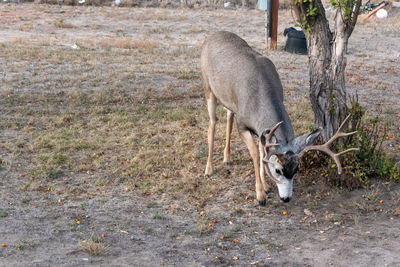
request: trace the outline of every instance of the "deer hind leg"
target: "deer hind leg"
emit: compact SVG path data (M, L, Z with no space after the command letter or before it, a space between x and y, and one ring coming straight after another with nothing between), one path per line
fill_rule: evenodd
M230 143L232 130L232 126L234 117L234 113L231 111L227 109L226 108L227 114L227 119L226 138L226 143L224 151L224 161L223 159L224 165L229 165L233 162L231 162L230 153Z
M208 137L208 158L206 167L205 172L205 176L210 178L214 171L213 164L212 160L213 160L214 138L215 133L216 117L216 108L217 100L214 94L210 91L206 95L207 101L207 105L210 121L209 120Z
M259 146L260 162L260 174L262 185L264 190L267 195L269 194L271 190L270 186L266 183L265 176L265 169L263 169L267 166L265 166L262 159L265 157L264 147L262 146L261 142L259 142Z
M260 163L257 146L256 145L253 140L251 133L248 131L239 131L240 135L242 139L247 146L251 156L253 160L256 179L256 193L257 199L259 203L262 207L266 205L266 194L265 194L260 174Z

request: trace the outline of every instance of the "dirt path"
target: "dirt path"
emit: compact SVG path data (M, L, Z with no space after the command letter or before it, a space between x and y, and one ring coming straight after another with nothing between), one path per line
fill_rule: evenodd
M295 23L289 10L279 10L283 22L279 27L279 50L274 52L265 50L263 42L263 17L259 12L240 10L210 10L91 7L63 7L26 4L20 5L0 5L0 192L0 242L7 245L0 248L0 266L227 266L231 265L286 266L400 266L400 185L391 181L372 181L370 188L350 191L330 185L318 174L296 177L293 202L281 203L275 188L263 209L255 202L254 181L249 154L235 132L232 143L234 162L229 175L222 165L223 131L223 109L217 111L222 123L218 124L216 144L216 173L211 180L203 177L206 146L205 132L207 121L198 68L199 45L210 32L223 29L236 32L275 62L285 89L286 104L298 133L308 129L312 118L307 98L308 91L307 57L287 54L282 49L284 28ZM396 156L400 151L399 120L400 101L399 44L399 14L393 9L385 22L373 19L357 27L350 42L346 77L349 93L358 92L361 102L367 106L369 115L380 114L391 126L386 149ZM72 49L74 43L81 49Z
M109 186L99 193L95 186L90 186L90 176L68 179L67 184L82 183L87 184L80 187L83 192L76 200L64 200L60 202L58 193L34 191L21 193L13 175L3 173L0 209L8 211L8 216L2 219L0 230L2 241L9 245L1 250L2 266L88 266L92 265L115 266L202 265L247 265L252 264L265 265L320 266L324 265L343 266L395 266L399 264L400 219L393 215L393 192L399 192L399 186L395 185L388 191L385 185L375 192L384 200L384 204L380 204L376 195L374 201L365 199L361 196L369 191L357 190L349 193L333 191L330 195L317 200L312 196L301 196L289 205L278 202L276 194L268 201L267 209L257 208L250 192L248 201L244 203L233 203L228 199L210 199L201 210L206 213L207 219L204 226L199 225L199 213L195 205L180 205L187 208L170 210L179 203L169 203L151 196L145 197L126 192L122 186ZM78 242L92 236L99 236L105 232L104 242L106 249L105 255L91 256L77 248ZM79 216L81 225L75 224ZM289 215L281 215L284 210ZM237 213L231 211L232 205Z

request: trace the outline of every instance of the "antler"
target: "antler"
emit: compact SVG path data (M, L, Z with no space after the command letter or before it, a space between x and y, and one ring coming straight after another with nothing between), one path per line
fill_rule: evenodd
M349 119L350 115L348 115L339 127L335 135L332 136L327 142L322 145L314 145L305 147L298 155L299 159L300 158L306 153L309 151L314 150L318 150L323 152L332 157L334 160L338 169L338 174L341 174L342 170L342 167L340 161L339 156L348 152L353 151L359 150L359 148L351 148L344 151L338 153L334 153L329 147L337 138L348 136L355 134L357 131L346 133L341 132L342 129L348 119Z
M276 130L283 122L284 121L280 121L273 127L271 129L268 134L266 138L265 149L266 155L265 159L262 160L265 162L269 162L269 160L272 155L269 148L279 146L279 144L273 144L270 142ZM271 179L276 180L277 183L279 183L279 181L277 181L271 173L269 168L267 165L266 168L265 168L268 175Z

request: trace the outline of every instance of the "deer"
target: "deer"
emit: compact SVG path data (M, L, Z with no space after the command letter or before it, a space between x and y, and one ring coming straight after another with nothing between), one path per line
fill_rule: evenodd
M329 147L337 138L351 135L356 132L344 133L342 129L349 117L342 122L337 131L327 142L321 145L314 145L321 132L321 128L299 136L295 136L291 121L283 103L283 89L279 75L272 61L262 55L250 47L247 42L234 33L223 31L219 31L209 36L204 42L201 49L200 64L203 83L209 118L208 137L208 156L205 171L205 177L211 177L214 171L213 162L214 141L216 122L216 110L217 102L223 105L227 112L226 139L223 160L224 165L232 165L231 158L230 145L233 120L236 115L236 124L240 137L247 147L253 162L256 180L255 184L256 198L260 206L265 206L267 195L271 190L265 180L265 173L277 186L280 199L284 202L288 202L292 199L294 177L300 167L300 158L309 151L316 150L322 151L333 158L341 175L342 169L339 156L350 151L358 150L355 148L350 148L339 153L333 152ZM258 148L252 136L258 139Z

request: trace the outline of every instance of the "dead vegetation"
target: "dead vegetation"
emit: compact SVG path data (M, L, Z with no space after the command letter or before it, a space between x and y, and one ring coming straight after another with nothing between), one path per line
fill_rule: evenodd
M64 263L79 265L83 262L70 262L71 258L83 258L74 250L78 247L92 255L99 255L101 263L114 265L134 262L146 265L191 264L192 260L205 265L245 265L257 261L261 264L280 263L281 251L298 257L298 262L315 264L296 248L331 251L332 247L338 250L345 244L336 237L346 232L350 246L364 240L365 228L360 235L349 236L347 228L365 224L368 219L384 218L385 227L394 223L390 218L397 218L400 200L396 183L384 181L381 187L350 193L340 187L328 185L320 173L306 171L297 179L293 206L282 205L273 192L265 210L255 206L254 177L248 152L234 129L232 143L233 165L228 171L222 164L225 128L225 111L219 106L215 148L216 175L209 179L203 177L207 151L206 130L208 121L198 66L200 46L208 32L223 29L234 31L275 62L285 89L285 103L298 135L312 129L312 110L308 100L307 57L291 55L280 50L272 52L265 49L263 41L263 16L253 11L195 11L191 10L107 8L100 9L61 7L66 13L58 13L58 6L36 5L19 6L1 5L1 15L14 13L15 21L11 24L5 15L0 18L6 30L0 38L0 173L2 177L0 200L0 230L21 236L4 235L10 250L6 256L11 265L20 256L14 246L27 236L41 240L35 248L25 245L27 253L41 252L44 260L49 256L45 247L53 247ZM398 101L389 107L384 104L398 98L398 76L393 53L387 51L387 45L395 42L398 31L387 37L376 31L378 46L362 39L380 22L370 21L356 30L350 42L348 63L349 93L359 91L361 101L370 109L371 115L380 113L390 125L387 146L394 156L399 153ZM99 230L108 232L110 245L105 251L105 243L86 238ZM395 249L396 233L388 234L377 231L374 240L383 246L389 246L380 238L386 236ZM53 24L61 18L74 27L59 27ZM328 253L325 260L338 264L343 263ZM291 21L290 11L282 11L281 16ZM122 257L121 251L127 252L126 261L111 261ZM370 50L377 50L381 58L371 55ZM378 67L371 71L375 65L385 66L383 73ZM292 229L300 232L295 236L289 234ZM110 251L112 257L102 257ZM286 26L280 24L279 33ZM72 49L75 43L81 49ZM76 225L77 217L83 223ZM50 261L43 264L58 264Z
M90 239L87 239L79 241L78 244L79 249L83 250L83 251L87 252L92 255L97 256L103 255L106 251L106 249L104 243L100 240L97 239L92 236Z

